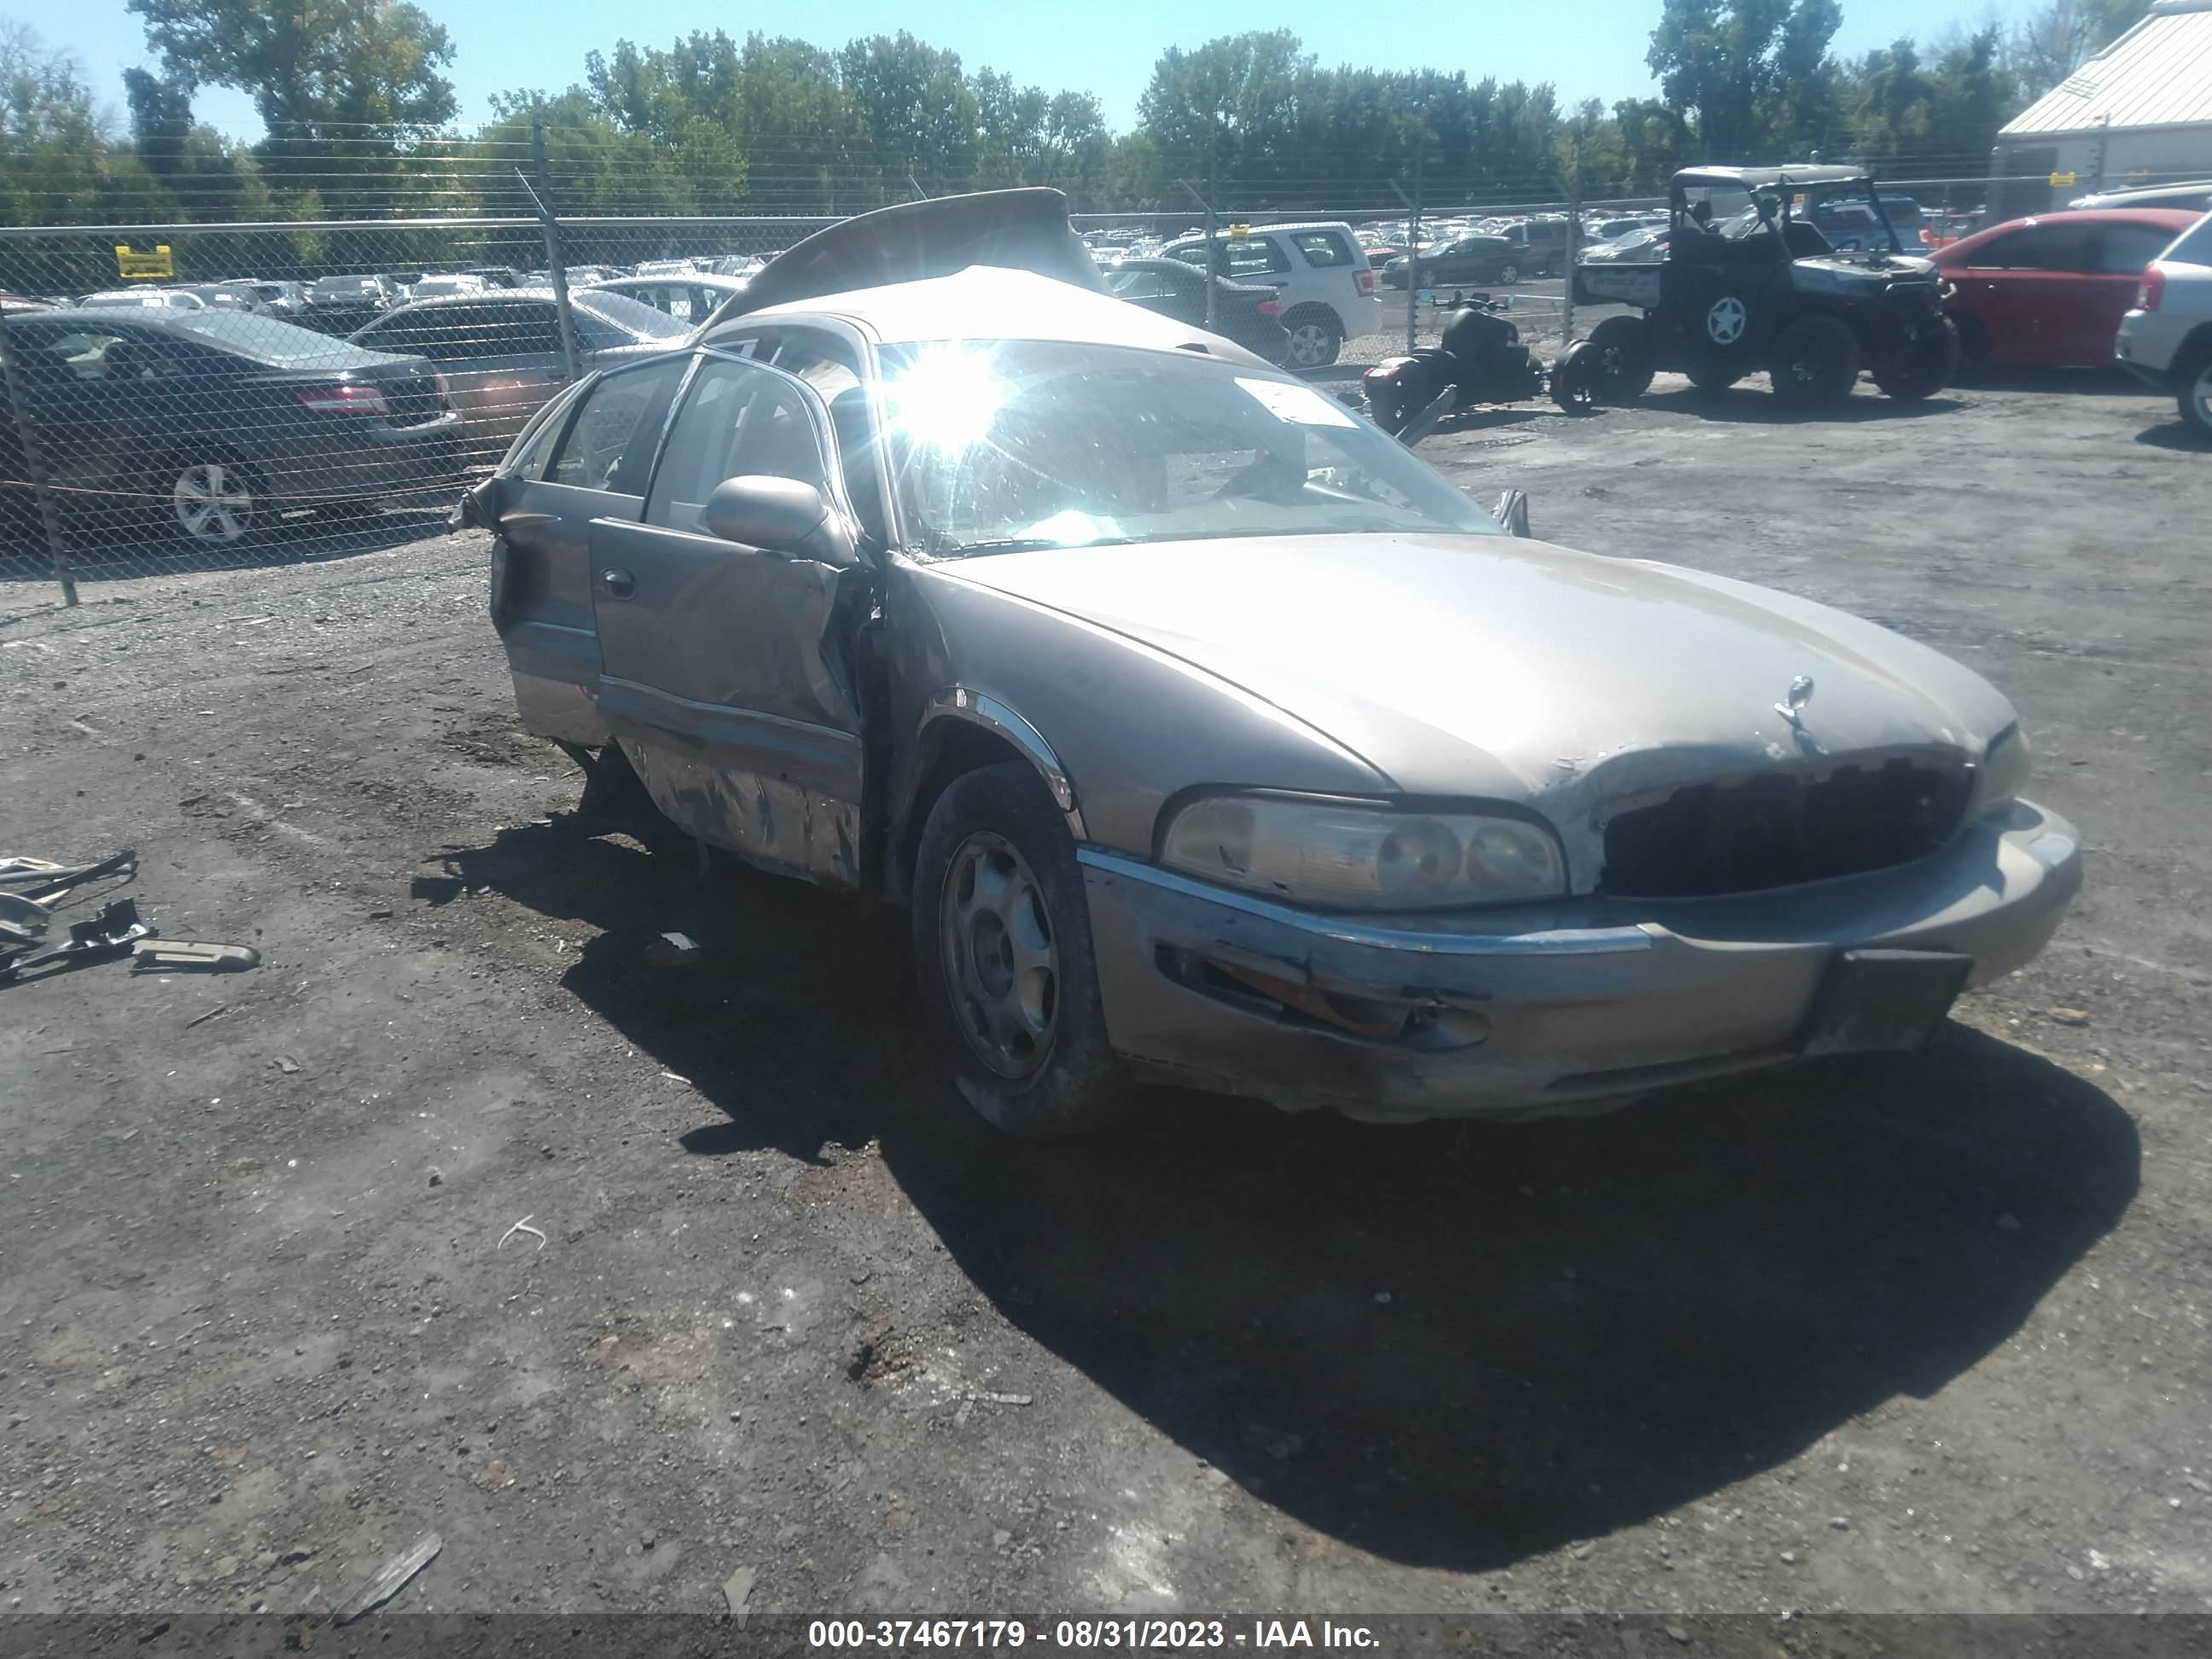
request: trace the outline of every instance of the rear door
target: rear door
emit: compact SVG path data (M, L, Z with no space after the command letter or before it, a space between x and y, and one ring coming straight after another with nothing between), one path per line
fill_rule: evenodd
M829 410L805 381L758 362L718 352L704 353L686 388L654 471L641 521L602 517L589 526L592 593L602 665L599 707L660 809L690 834L764 865L838 887L856 885L862 767L860 714L837 636L846 603L864 596L869 574L725 541L707 533L701 518L707 498L722 480L747 473L793 477L813 484L848 513Z
M609 373L585 384L576 395L555 406L527 436L489 492L495 531L491 586L493 620L505 647L526 726L541 734L595 746L610 735L594 708L601 667L591 589L589 528L595 520L635 520L641 510L646 483L671 404L692 359L680 353Z
M2162 226L2108 221L2096 227L2090 239L2088 268L2081 276L2075 305L2069 308L2066 323L2067 362L2099 367L2112 361L2118 329L2127 311L2132 307L2145 269L2172 240L2174 233Z

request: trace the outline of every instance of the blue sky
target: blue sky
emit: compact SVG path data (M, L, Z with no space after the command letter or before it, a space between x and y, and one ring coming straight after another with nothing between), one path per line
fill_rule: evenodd
M1215 0L1200 7L1170 0L1109 0L1024 8L861 0L830 7L799 0L758 0L741 9L705 0L661 0L647 8L609 7L603 0L419 0L447 27L457 47L453 75L467 121L483 118L490 94L521 85L557 89L581 78L584 53L623 35L659 45L693 28L787 34L834 46L855 35L904 29L960 53L968 66L988 65L1053 90L1069 86L1096 93L1115 130L1127 127L1159 51L1247 29L1289 27L1322 61L1393 68L1429 67L1557 84L1564 101L1633 95L1651 87L1643 58L1661 0L1524 0L1518 5L1475 5L1465 0ZM0 15L30 23L48 41L76 52L100 96L122 112L121 70L147 59L142 27L120 0L0 0ZM1856 53L1904 33L1929 37L1953 21L2019 15L2029 0L1846 0L1838 48ZM245 97L220 89L202 94L199 114L235 137L258 137L259 125Z

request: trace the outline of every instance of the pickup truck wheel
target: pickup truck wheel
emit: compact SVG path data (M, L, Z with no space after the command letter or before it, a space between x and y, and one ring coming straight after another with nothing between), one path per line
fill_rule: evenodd
M1132 1104L1127 1079L1108 1042L1092 954L1087 904L1073 837L1034 774L1022 763L1008 763L964 774L950 784L931 811L921 835L913 884L913 948L920 985L949 1041L959 1091L980 1115L1003 1131L1027 1138L1057 1138L1091 1132L1120 1119Z
M1650 388L1655 371L1648 325L1640 317L1616 316L1600 323L1589 337L1591 388L1598 402L1628 404L1642 396Z
M1961 349L1957 329L1948 318L1938 317L1932 326L1923 326L1910 341L1904 343L1874 370L1875 383L1887 397L1901 401L1920 401L1948 387L1957 375Z
M2212 341L2197 345L2182 364L2178 380L2177 404L2182 420L2201 437L2212 438Z
M1283 320L1289 334L1286 363L1292 368L1310 368L1327 367L1337 362L1344 336L1334 315L1317 307L1305 307L1293 312Z
M1816 313L1799 317L1784 326L1778 336L1768 364L1774 396L1792 408L1810 409L1840 403L1850 396L1860 372L1862 356L1858 338L1849 325L1832 316Z
M1509 261L1498 266L1495 280L1501 286L1510 286L1517 281L1521 274L1520 270L1516 264Z

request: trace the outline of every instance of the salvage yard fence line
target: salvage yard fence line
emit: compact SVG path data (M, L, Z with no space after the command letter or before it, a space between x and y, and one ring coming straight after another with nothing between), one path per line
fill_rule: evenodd
M494 464L532 415L570 379L656 343L672 346L769 257L836 218L802 215L555 214L0 226L0 583L53 582L65 605L86 585L234 564L348 556L445 533L447 514L466 480ZM1381 284L1382 320L1346 329L1336 367L1314 372L1343 384L1412 338L1433 340L1459 284L1429 283L1425 271L1410 293ZM1403 221L1407 200L1324 209L1263 204L1231 194L1200 204L1229 234L1296 220ZM1188 202L1170 210L1074 214L1079 230L1171 237L1199 220ZM1932 220L1954 204L1979 201L2006 180L1956 179L1884 183L1884 190L1915 196ZM1482 216L1557 210L1562 201L1454 206L1419 199L1419 222L1447 234ZM1521 283L1509 298L1513 313L1540 337L1559 331L1563 296ZM1585 214L1650 210L1657 198L1583 203Z

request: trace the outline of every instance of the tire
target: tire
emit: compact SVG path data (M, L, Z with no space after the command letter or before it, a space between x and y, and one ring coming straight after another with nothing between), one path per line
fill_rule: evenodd
M1774 340L1768 363L1775 398L1791 408L1813 409L1839 404L1850 396L1860 372L1862 355L1857 337L1850 326L1835 318L1817 313L1801 316L1784 326Z
M1589 342L1586 340L1571 343L1553 365L1549 378L1549 389L1553 400L1563 410L1576 414L1587 413L1597 402L1595 387L1596 360Z
M917 980L955 1061L957 1087L975 1111L1003 1132L1027 1139L1053 1139L1091 1133L1123 1117L1133 1103L1128 1080L1108 1042L1092 952L1088 910L1073 840L1034 773L1022 763L1006 763L961 775L938 798L921 833L913 884L912 940Z
M2212 340L2197 343L2181 360L2176 377L2177 407L2184 423L2201 439L2212 439Z
M1621 404L1635 402L1650 387L1655 368L1648 325L1640 317L1618 316L1600 323L1589 339L1592 391L1597 401Z
M1948 318L1937 317L1934 328L1923 330L1874 369L1874 378L1878 389L1893 399L1907 402L1923 400L1948 387L1956 377L1962 352L1958 331Z
M1510 286L1519 279L1521 272L1517 264L1510 261L1499 265L1494 281L1501 285Z
M210 550L229 549L246 540L270 513L252 471L228 455L187 453L169 461L161 471L167 499L167 522L172 534L191 546Z
M1294 312L1284 320L1290 335L1285 357L1286 366L1294 368L1318 368L1334 364L1340 352L1345 335L1334 314L1319 307L1306 307Z

